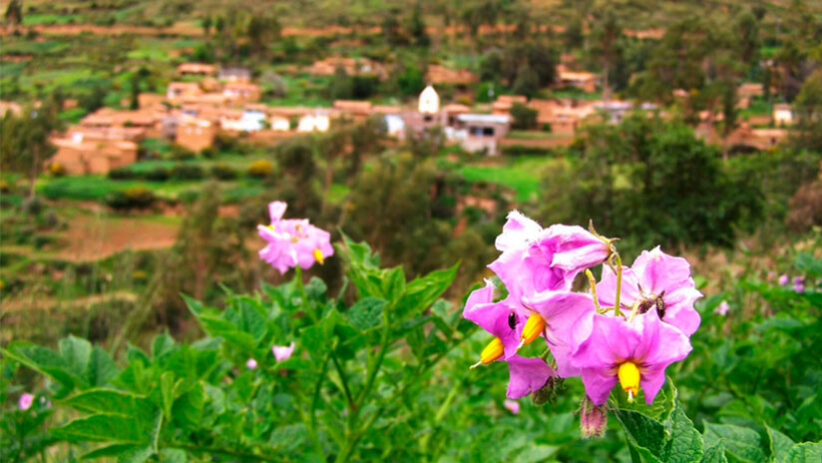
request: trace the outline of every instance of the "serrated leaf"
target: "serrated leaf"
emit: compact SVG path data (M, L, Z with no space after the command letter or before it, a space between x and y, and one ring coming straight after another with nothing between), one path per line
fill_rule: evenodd
M544 462L558 451L560 447L549 445L535 445L527 448L518 455L513 461L520 463L537 463Z
M382 320L382 313L388 301L383 299L371 297L367 297L360 300L348 309L346 313L349 322L353 327L364 331L380 324Z
M786 458L794 444L793 440L784 434L768 426L765 426L770 442L771 453L775 462L780 463Z
M88 360L86 375L87 380L89 385L93 387L100 387L105 385L113 378L117 376L119 372L114 362L105 350L96 345L92 350Z
M185 451L178 449L164 449L160 451L160 463L187 463L187 455Z
M149 459L154 453L154 452L150 445L143 446L138 446L124 452L118 456L117 463L142 463Z
M197 429L201 420L205 403L205 391L201 384L196 383L192 388L175 400L172 409L172 415L175 422L179 423L182 427L192 429Z
M88 362L92 349L90 342L84 339L78 338L74 336L70 336L59 341L59 352L65 361L68 368L73 374L81 378L86 378Z
M404 296L396 305L394 319L401 320L419 314L433 304L446 291L453 281L456 276L459 264L457 264L447 269L434 271L420 278L416 278L407 284Z
M764 449L761 437L756 431L739 426L722 424L716 424L705 422L705 429L704 438L706 444L711 445L723 440L727 453L744 462L758 463L767 460L767 456Z
M67 394L77 385L82 384L83 380L71 372L65 359L55 352L49 349L26 342L12 342L6 350L1 350L4 356L43 374L51 377L61 385L62 389L56 397L59 398Z
M804 443L795 444L786 455L784 462L787 463L817 463L822 461L822 442L813 443L809 442Z
M153 339L151 349L151 354L154 361L162 363L165 357L169 355L175 348L175 341L166 331Z
M117 457L124 453L132 451L136 448L142 448L145 446L139 446L131 444L113 444L104 446L98 448L82 455L80 459L89 459L104 458Z
M144 444L148 441L148 437L145 433L141 433L137 421L130 416L110 414L96 414L83 418L76 419L53 431L56 436L63 438L70 442L86 442L90 441L126 444Z
M109 413L114 412L126 415L135 415L137 408L137 404L138 396L131 394L111 389L90 389L82 392L64 400L63 403L68 406L84 412L90 412Z
M171 420L171 409L173 405L175 397L174 394L174 386L175 380L174 373L170 371L165 371L160 377L160 389L162 401L163 413L167 420Z
M725 449L724 445L722 441L718 441L713 444L706 447L702 458L700 463L728 463L727 457L725 455Z
M704 443L702 437L694 427L692 422L683 411L680 404L677 402L674 409L671 414L669 422L670 439L666 448L666 463L699 463L703 456Z
M650 454L659 459L664 455L665 449L665 442L666 436L663 424L647 416L635 411L620 409L615 409L614 414L628 433L632 441L641 449L646 449Z

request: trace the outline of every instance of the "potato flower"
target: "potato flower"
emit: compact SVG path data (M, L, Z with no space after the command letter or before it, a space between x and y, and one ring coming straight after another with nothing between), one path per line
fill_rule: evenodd
M284 202L275 201L268 205L272 223L268 226L258 225L258 231L261 237L266 240L267 244L259 253L260 257L283 274L289 269L298 266L303 269L308 269L316 262L323 263L325 259L333 255L333 248L330 243L330 234L326 231L311 225L307 219L282 219L287 206Z

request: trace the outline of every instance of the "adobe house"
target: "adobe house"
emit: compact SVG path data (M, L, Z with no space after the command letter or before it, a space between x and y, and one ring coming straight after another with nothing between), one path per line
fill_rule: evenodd
M216 67L213 65L201 63L183 63L178 66L177 70L178 74L183 75L193 75L210 76L216 74Z
M299 132L327 132L330 126L331 115L329 111L325 110L315 110L315 111L305 114L299 119L297 130Z
M259 105L245 107L242 111L226 111L220 119L220 125L223 130L246 132L252 132L261 130L265 128L267 123L267 115L265 107L259 107Z
M741 84L738 88L737 93L740 98L747 98L762 97L764 94L764 86L760 83L753 83L747 82Z
M261 95L261 91L258 85L252 83L237 81L233 81L225 84L223 88L223 95L231 101L236 102L254 102L259 101Z
M790 105L786 103L778 103L773 106L772 117L775 125L779 126L792 125L794 122L793 113Z
M178 120L175 142L179 145L192 151L197 152L209 147L213 144L216 133L216 125L210 121L203 119L184 115Z
M460 69L454 70L438 65L432 64L428 66L426 73L426 80L432 84L443 85L452 85L463 89L478 81L478 77L466 69Z
M500 114L498 115L508 114L513 105L518 103L525 105L528 101L526 96L520 95L500 95L492 105L492 114Z
M168 86L166 94L166 99L173 104L177 104L185 98L199 95L202 93L199 84L191 82L171 82Z
M592 93L596 91L599 79L599 75L593 73L581 71L580 72L568 70L565 65L561 64L557 66L557 72L559 84L564 87L571 86L578 88L588 93Z
M472 152L484 151L489 155L496 155L500 153L498 149L500 140L507 134L510 126L510 116L504 115L482 114L461 114L457 116L459 122L464 128L462 132L458 137L463 148Z
M328 57L315 62L310 66L304 68L304 72L313 75L321 75L326 76L334 74L338 68L342 68L348 75L370 75L375 76L381 79L387 77L387 71L383 66L376 62L367 58L354 58Z
M342 100L335 100L333 103L333 108L343 113L350 115L356 120L362 120L367 118L372 112L372 104L368 101Z
M221 81L234 82L249 82L251 79L251 72L248 68L244 67L221 67L218 74L217 78Z

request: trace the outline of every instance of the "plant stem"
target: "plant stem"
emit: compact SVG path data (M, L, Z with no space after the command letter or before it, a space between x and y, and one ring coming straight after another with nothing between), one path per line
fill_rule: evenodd
M332 353L331 358L337 372L339 376L350 408L356 407L356 403L354 403L353 397L351 393L350 389L348 385L347 378L337 357L337 356Z
M600 312L601 308L598 299L596 289L596 282L594 277L590 269L585 269L585 273L589 280L589 284L591 288L593 302L597 312Z

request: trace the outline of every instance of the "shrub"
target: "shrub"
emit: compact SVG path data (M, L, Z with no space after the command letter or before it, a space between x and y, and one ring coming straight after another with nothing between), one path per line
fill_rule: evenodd
M108 177L113 180L119 180L132 179L136 177L136 173L132 170L125 168L118 168L108 172Z
M196 156L194 152L186 148L176 144L173 144L171 147L170 154L171 158L177 160L191 160Z
M169 171L164 167L160 166L148 171L144 175L145 179L152 181L166 181L169 177Z
M196 180L201 179L205 176L203 170L200 166L191 164L179 164L174 166L169 173L170 178L177 180Z
M258 160L253 162L248 166L247 171L247 175L251 177L258 178L265 178L269 176L273 170L273 165L270 161L264 160Z
M513 129L522 130L537 129L537 117L538 111L520 103L516 103L510 108L510 113L513 119L512 124Z
M141 185L128 187L113 193L106 198L106 203L112 208L116 210L143 209L151 207L157 199L154 193L148 188Z
M224 163L220 163L215 165L211 169L211 175L215 178L221 180L231 180L237 177L237 172L232 168L228 165Z
M822 177L820 179L802 186L789 200L789 211L787 217L788 226L795 231L805 231L809 230L814 226L818 226L822 225Z
M49 172L52 176L56 177L60 177L64 176L67 172L64 166L58 162L54 162L49 165Z

